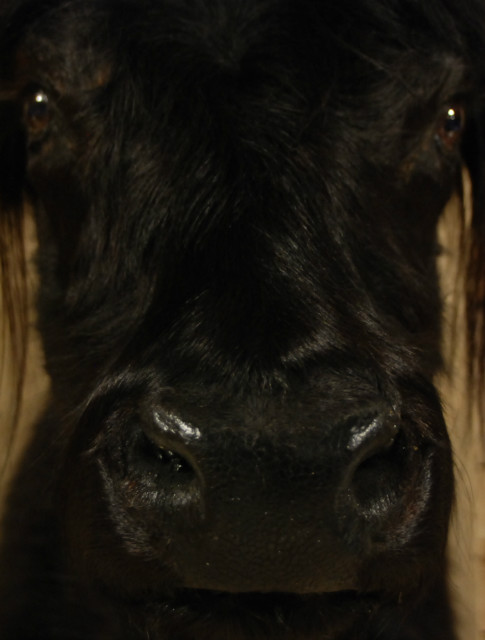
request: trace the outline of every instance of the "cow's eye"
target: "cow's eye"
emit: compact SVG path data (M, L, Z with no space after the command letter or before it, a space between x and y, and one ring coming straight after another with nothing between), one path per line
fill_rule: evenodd
M462 105L456 104L449 104L446 109L445 112L440 121L437 133L442 145L449 150L453 150L461 138L465 125L465 111Z
M43 89L38 88L29 91L24 100L23 115L26 128L30 141L36 142L41 140L44 136L51 120L51 108L49 102L49 98L47 94Z

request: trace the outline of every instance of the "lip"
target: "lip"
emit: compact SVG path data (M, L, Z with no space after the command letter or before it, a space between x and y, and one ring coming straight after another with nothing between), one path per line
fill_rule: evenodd
M379 608L381 600L378 594L361 594L355 591L345 591L330 593L299 595L288 593L252 593L230 594L223 592L185 589L178 592L165 606L153 605L153 624L164 629L176 629L183 619L184 629L189 629L187 637L221 640L231 637L240 640L249 640L253 638L278 638L282 640L312 640L325 637L339 637L369 620Z

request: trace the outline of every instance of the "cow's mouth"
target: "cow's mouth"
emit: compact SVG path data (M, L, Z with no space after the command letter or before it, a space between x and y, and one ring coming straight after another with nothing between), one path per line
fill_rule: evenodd
M260 594L256 593L230 594L221 592L198 590L181 590L167 604L154 606L150 616L157 627L171 631L167 637L179 639L178 630L184 628L183 640L247 640L255 638L259 640L313 640L325 638L338 638L363 625L368 626L382 601L378 594L363 594L353 591L346 591L324 594L309 594L301 595L281 593Z

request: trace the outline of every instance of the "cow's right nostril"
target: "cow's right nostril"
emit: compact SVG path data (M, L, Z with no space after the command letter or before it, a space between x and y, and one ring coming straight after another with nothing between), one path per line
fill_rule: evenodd
M179 490L184 487L188 487L195 482L198 483L198 475L195 464L190 455L185 449L182 443L175 443L171 441L165 443L161 442L159 438L153 438L151 433L143 433L140 454L140 458L149 466L151 475L155 474L161 486L166 489L178 487Z
M133 469L136 469L138 492L146 498L146 503L156 507L159 514L165 513L176 519L178 527L182 524L193 525L203 515L203 482L196 458L196 448L191 440L199 439L196 430L189 431L188 425L185 432L170 415L164 416L163 422L161 417L158 413L155 420L145 420L143 426L139 431L133 451Z
M200 431L171 414L156 411L151 415L152 419L145 422L144 428L145 442L148 454L155 459L160 472L173 476L175 481L182 482L198 476L193 453L194 445L201 437Z
M193 468L186 458L185 458L180 454L173 450L160 447L157 447L155 452L161 465L163 465L168 472L182 476L186 476L194 473Z

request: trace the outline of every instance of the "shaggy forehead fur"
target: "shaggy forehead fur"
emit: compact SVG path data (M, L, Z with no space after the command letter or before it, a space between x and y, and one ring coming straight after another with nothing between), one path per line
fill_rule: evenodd
M127 333L148 334L152 343L155 324L169 340L175 368L186 371L202 366L223 377L272 376L275 368L297 365L328 349L345 352L350 332L363 351L373 351L368 341L383 340L382 322L398 323L403 349L409 332L424 331L418 339L428 343L433 302L423 284L433 269L432 237L439 207L426 205L451 174L457 157L435 148L436 125L450 101L476 83L473 27L481 7L470 2L458 12L444 3L423 3L135 2L108 3L36 3L32 25L22 37L18 66L57 96L56 115L60 136L53 141L46 173L60 172L79 196L68 203L70 209L87 205L55 219L65 271L66 300L77 316L65 318L75 332L90 336L109 352L127 342ZM90 309L101 307L105 311L94 319Z

